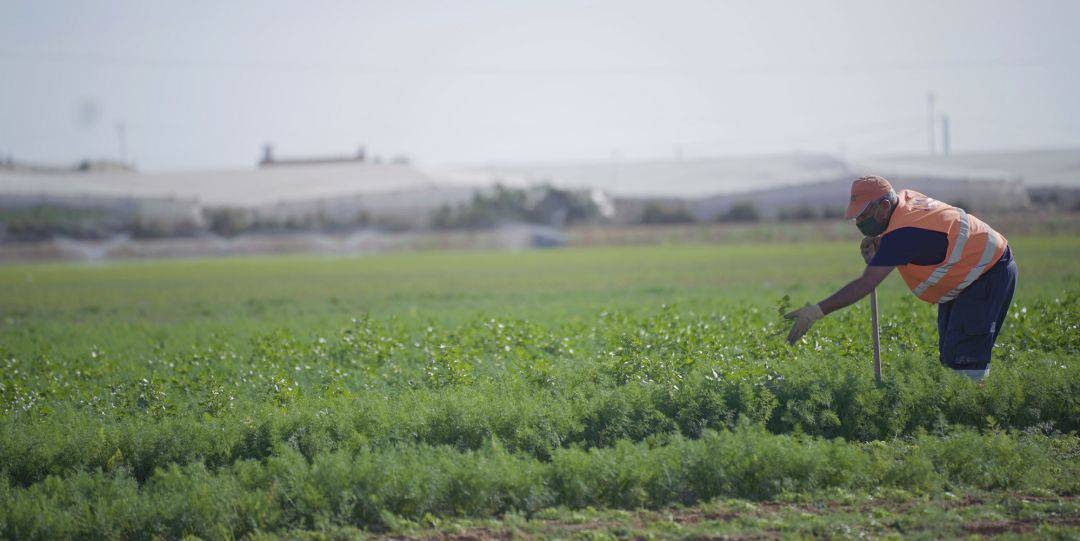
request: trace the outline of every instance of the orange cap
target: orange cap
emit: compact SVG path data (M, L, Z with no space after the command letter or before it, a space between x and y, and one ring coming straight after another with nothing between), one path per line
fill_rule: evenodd
M851 189L850 202L845 213L845 219L852 219L856 217L872 202L889 194L893 189L889 181L879 176L865 176L857 179L853 182Z

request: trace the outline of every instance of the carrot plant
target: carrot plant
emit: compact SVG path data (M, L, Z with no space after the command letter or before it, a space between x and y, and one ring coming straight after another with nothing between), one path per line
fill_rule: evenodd
M1080 422L1080 294L1075 239L1017 241L1022 283L983 386L954 375L938 364L933 311L891 282L882 287L883 385L873 382L867 307L856 306L823 320L797 349L783 343L780 313L827 290L800 285L806 253L796 246L666 247L514 255L436 254L355 260L275 259L137 264L82 268L46 266L0 268L0 538L220 538L343 527L383 531L409 521L544 513L551 509L658 507L695 504L716 498L773 499L837 490L864 492L887 489L927 495L972 490L1068 496L1079 490ZM818 250L836 256L816 268L827 282L860 265L856 251L824 244ZM723 273L733 259L757 267ZM792 265L794 279L774 272L774 265ZM1046 279L1025 287L1028 274Z

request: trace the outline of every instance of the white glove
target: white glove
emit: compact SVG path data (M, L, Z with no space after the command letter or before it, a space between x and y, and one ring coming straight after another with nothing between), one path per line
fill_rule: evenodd
M795 320L787 338L788 343L794 345L811 327L816 321L823 318L824 314L818 305L809 305L784 315L784 319Z

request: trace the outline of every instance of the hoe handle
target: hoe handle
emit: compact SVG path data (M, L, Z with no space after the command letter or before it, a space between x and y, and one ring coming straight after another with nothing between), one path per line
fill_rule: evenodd
M871 313L872 327L873 353L874 355L874 370L876 383L880 385L882 381L880 359L880 344L879 337L878 314L876 288L870 292Z

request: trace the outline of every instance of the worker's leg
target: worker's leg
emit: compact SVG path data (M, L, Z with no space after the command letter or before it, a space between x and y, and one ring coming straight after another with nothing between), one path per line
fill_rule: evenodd
M1015 286L1015 263L996 265L974 282L946 307L939 304L939 326L943 309L948 313L944 331L939 338L941 357L942 362L957 372L979 382L988 374L993 346L1008 309Z
M993 336L995 342L1005 322L1012 300L1015 290L1018 274L1018 268L1014 258L1008 265L1006 269L1008 275L1007 280L1006 290L1004 294L1004 301L999 312L994 331Z
M937 321L938 325L939 345L939 361L946 366L950 366L948 361L951 357L951 351L947 348L946 339L948 328L949 318L954 300L949 302L938 304L938 316Z

